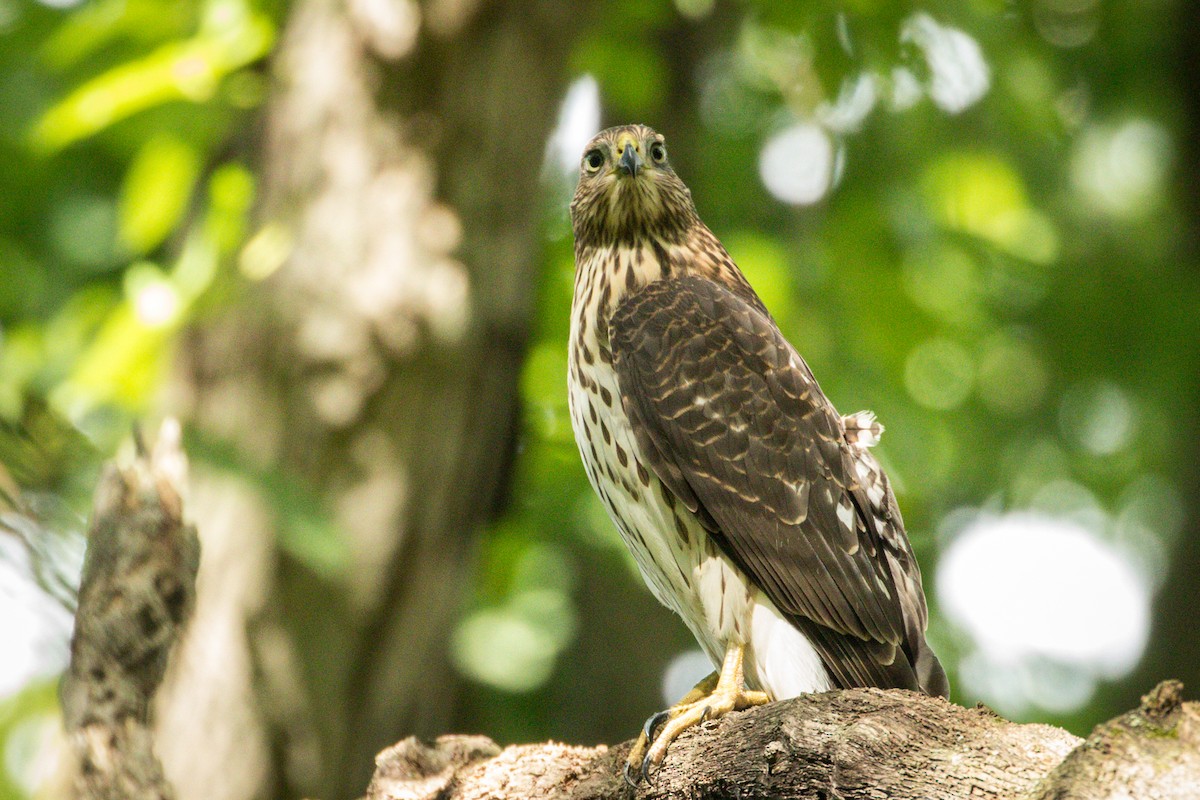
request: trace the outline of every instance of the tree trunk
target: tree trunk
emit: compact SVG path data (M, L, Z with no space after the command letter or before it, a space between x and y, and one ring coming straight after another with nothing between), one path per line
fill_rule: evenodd
M1184 505L1184 522L1169 558L1168 572L1154 602L1150 637L1140 668L1103 696L1103 708L1113 713L1118 709L1128 707L1140 687L1164 674L1173 675L1192 686L1200 684L1200 638L1196 634L1195 611L1196 586L1200 585L1200 418L1194 411L1200 408L1200 382L1193 373L1192 396L1175 420L1181 444L1181 495ZM1200 6L1183 2L1178 6L1175 47L1176 84L1182 112L1175 178L1184 220L1200 220L1200 40L1192 32L1200 22ZM1193 224L1180 229L1178 261L1200 269L1200 227ZM1175 294L1183 304L1196 296L1200 281L1200 272L1187 287ZM1200 333L1192 316L1191 330L1178 333L1180 341L1193 341Z
M197 525L205 544L195 624L172 673L161 715L160 752L181 798L351 797L367 783L373 753L401 735L441 731L453 710L456 686L445 645L471 572L476 531L503 503L518 422L517 381L531 318L536 259L536 202L543 149L565 78L565 60L579 9L549 0L506 3L302 0L295 5L275 62L275 85L266 124L261 232L246 249L242 269L261 280L232 316L208 323L189 338L178 399L205 452L228 452L239 468L221 475L210 468L193 486ZM342 535L350 562L340 570L314 527Z

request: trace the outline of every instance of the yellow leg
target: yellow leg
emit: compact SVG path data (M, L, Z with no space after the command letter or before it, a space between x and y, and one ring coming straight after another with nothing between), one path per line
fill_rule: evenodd
M637 773L645 780L651 768L661 763L669 746L683 731L707 719L715 719L734 711L769 702L770 698L763 692L746 690L744 678L744 645L730 645L725 654L720 674L714 673L699 683L671 709L651 717L629 755L625 769L626 780L632 783L631 773ZM661 724L661 730L654 730Z

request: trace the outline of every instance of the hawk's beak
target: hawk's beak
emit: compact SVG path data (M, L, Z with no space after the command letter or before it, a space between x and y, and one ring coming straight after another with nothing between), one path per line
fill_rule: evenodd
M644 162L638 154L631 143L626 143L624 150L618 164L618 168L632 177L636 177L639 169L643 166Z

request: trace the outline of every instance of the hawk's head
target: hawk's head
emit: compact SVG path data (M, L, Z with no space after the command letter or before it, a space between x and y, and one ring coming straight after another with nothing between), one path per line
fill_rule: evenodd
M578 186L571 205L572 223L578 246L598 246L633 243L653 237L663 241L679 241L698 220L689 190L675 174L668 161L664 138L649 127L635 124L610 128L597 134L586 147L583 155Z

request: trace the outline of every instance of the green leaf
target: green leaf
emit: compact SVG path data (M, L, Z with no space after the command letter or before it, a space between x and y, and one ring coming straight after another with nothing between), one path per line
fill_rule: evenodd
M263 15L244 14L230 27L203 33L192 39L164 45L143 57L117 66L84 83L47 111L36 124L31 134L33 147L45 152L54 152L74 142L88 137L129 116L157 105L176 100L204 102L212 97L223 77L267 54L274 39L274 25Z
M145 253L157 246L172 232L185 210L200 168L200 157L195 147L169 134L161 134L146 141L139 150L125 177L118 206L119 236L126 246L136 253Z

